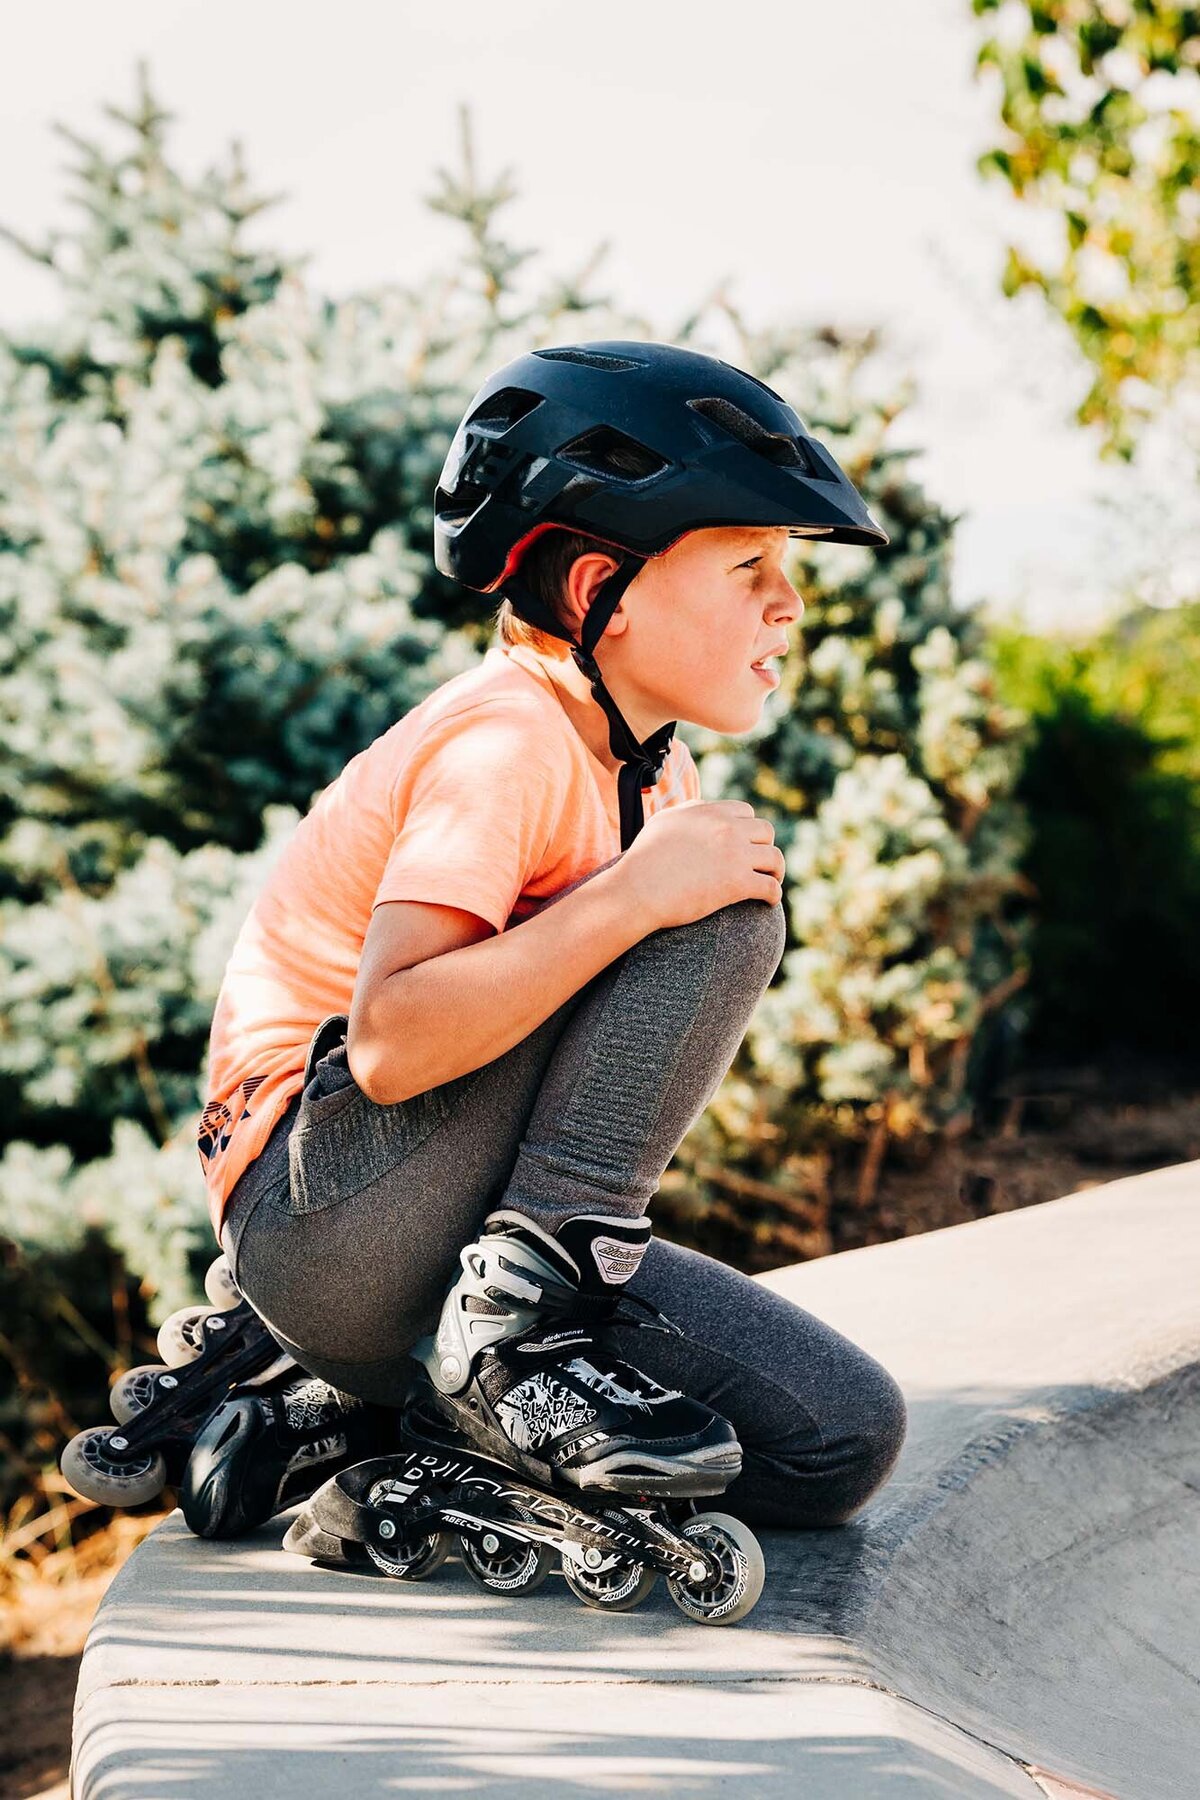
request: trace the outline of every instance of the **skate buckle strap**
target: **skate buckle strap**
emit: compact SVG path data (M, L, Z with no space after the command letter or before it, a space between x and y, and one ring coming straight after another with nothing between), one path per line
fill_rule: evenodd
M563 1325L577 1322L585 1325L602 1326L614 1323L630 1323L640 1328L660 1331L667 1334L684 1335L681 1328L641 1295L624 1290L618 1293L592 1295L581 1293L572 1296L570 1306L560 1320ZM638 1316L631 1308L640 1308L643 1316Z
M685 1335L682 1328L641 1295L626 1292L618 1296L614 1317L621 1318L620 1307L631 1305L639 1307L652 1316L648 1318L637 1318L628 1314L624 1316L626 1321L634 1324L640 1328L660 1331L672 1335Z

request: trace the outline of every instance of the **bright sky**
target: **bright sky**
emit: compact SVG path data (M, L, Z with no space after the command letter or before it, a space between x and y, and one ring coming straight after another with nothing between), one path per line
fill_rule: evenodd
M996 278L1017 205L973 172L992 127L989 93L971 75L978 28L963 0L740 0L606 0L603 7L572 8L546 0L458 0L446 9L410 0L295 0L286 8L225 0L122 0L115 6L60 0L11 14L6 25L6 92L0 122L0 220L35 242L67 219L64 172L74 155L51 122L115 146L125 136L101 108L133 105L135 59L147 57L156 99L177 117L169 144L182 168L197 175L239 137L256 191L288 196L258 221L255 237L309 257L307 278L335 296L393 279L408 283L461 249L461 228L424 206L439 166L459 167L459 103L471 106L477 164L486 180L509 168L520 193L498 219L510 241L536 249L523 278L531 286L579 269L604 239L611 243L597 281L665 334L721 280L752 327L786 320L884 326L897 364L917 378L920 399L903 420L903 440L922 448L912 470L947 508L960 513L954 581L957 599L1023 607L1038 623L1072 623L1104 609L1124 568L1158 567L1163 552L1143 526L1112 539L1103 499L1138 507L1147 477L1105 467L1068 416L1087 379L1061 328L1046 320L1033 296L1004 302ZM11 328L54 305L53 279L0 242L0 326Z

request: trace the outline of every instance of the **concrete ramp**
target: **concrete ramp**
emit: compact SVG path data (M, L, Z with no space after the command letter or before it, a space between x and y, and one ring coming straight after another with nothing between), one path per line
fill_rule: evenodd
M993 1218L772 1273L759 1278L861 1343L899 1378L909 1403L909 1436L891 1481L850 1525L831 1532L764 1533L768 1589L749 1621L724 1631L692 1626L658 1593L639 1612L613 1617L582 1609L556 1580L521 1602L483 1594L454 1562L419 1586L318 1569L279 1552L286 1516L238 1544L202 1544L173 1516L144 1543L111 1586L90 1634L76 1698L74 1800L183 1795L298 1800L332 1793L507 1796L805 1796L807 1800L909 1800L909 1796L1111 1796L1113 1800L1187 1800L1200 1789L1200 1165L1192 1163Z
M948 1497L935 1518L897 1553L865 1631L875 1666L887 1683L1015 1755L1124 1796L1200 1794L1200 1371L1194 1366L1134 1396L1082 1393L1074 1416L1027 1431L1007 1456Z

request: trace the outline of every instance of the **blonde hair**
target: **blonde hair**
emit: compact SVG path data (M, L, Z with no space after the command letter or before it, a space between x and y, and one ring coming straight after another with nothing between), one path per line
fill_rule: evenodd
M530 545L520 564L520 573L526 584L555 618L567 624L565 600L570 569L579 556L604 547L587 534L565 529L554 529L543 533ZM561 660L568 658L571 649L567 643L537 628L517 614L506 598L500 602L494 617L494 625L502 643L510 645L527 645L539 653Z

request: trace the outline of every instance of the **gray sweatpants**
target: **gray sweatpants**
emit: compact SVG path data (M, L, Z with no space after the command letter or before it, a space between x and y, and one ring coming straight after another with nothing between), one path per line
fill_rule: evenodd
M310 1043L310 1076L230 1195L221 1236L242 1290L303 1368L364 1399L398 1405L411 1375L410 1344L435 1326L445 1291L459 1271L459 1253L497 1206L518 1209L549 1230L576 1212L637 1216L646 1209L675 1150L720 1085L784 948L783 907L748 898L683 926L655 930L610 964L512 1049L481 1068L393 1105L374 1104L357 1086L347 1064L342 1015L324 1024ZM733 1424L744 1450L743 1471L720 1503L752 1524L813 1528L842 1524L885 1481L902 1447L907 1411L897 1383L878 1362L824 1322L716 1259L655 1237L630 1284L683 1329L681 1338L622 1324L612 1328L613 1349L636 1368L709 1404Z

